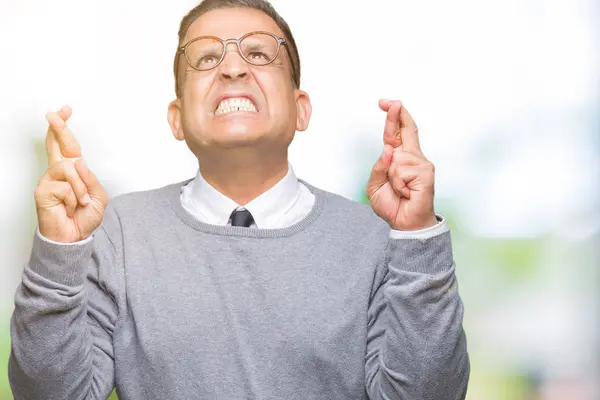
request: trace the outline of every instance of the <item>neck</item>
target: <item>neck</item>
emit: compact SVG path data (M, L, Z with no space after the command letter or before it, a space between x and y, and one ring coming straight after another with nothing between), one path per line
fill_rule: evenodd
M288 171L287 151L283 154L274 154L267 156L263 154L249 153L247 148L229 148L225 154L202 154L199 158L199 167L203 177L208 183L220 192L242 206L248 203L277 184L280 180L284 178Z

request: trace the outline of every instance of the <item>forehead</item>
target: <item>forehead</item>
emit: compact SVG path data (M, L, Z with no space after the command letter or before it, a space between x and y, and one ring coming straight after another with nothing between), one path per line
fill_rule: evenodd
M238 38L244 34L254 31L267 31L283 37L283 33L273 19L261 11L250 8L223 8L208 12L194 21L187 32L183 43L195 37L206 35L216 36L223 39Z

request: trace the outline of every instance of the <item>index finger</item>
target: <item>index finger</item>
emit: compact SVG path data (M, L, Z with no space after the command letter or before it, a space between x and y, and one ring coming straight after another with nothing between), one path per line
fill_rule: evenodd
M46 115L49 125L48 137L47 137L49 144L48 149L50 158L54 160L61 158L77 158L81 157L81 150L79 145L73 134L67 126L65 120L62 116L68 117L70 113L61 108L61 112L51 112ZM58 153L57 150L57 143L58 145Z

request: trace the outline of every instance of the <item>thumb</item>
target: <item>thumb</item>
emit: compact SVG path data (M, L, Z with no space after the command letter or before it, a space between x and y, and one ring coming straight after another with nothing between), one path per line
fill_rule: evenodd
M380 158L376 162L373 167L369 181L367 185L367 193L371 193L378 189L386 183L388 182L388 171L390 167L391 163L392 157L394 150L392 146L385 144Z
M92 199L99 199L103 204L106 200L106 193L103 188L96 176L87 166L83 159L81 158L76 160L75 164L75 168L78 174L83 182L86 186L88 193Z

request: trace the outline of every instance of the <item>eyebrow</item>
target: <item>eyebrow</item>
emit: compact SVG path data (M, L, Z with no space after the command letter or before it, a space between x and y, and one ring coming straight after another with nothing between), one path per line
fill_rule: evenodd
M252 43L244 45L245 48L250 49L257 49L265 47L264 44L256 42L257 43Z

